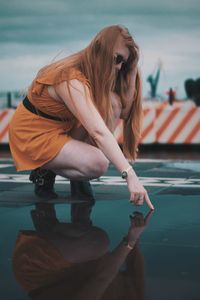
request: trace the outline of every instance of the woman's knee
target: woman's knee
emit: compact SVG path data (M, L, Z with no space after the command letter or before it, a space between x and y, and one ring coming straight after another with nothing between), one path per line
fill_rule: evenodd
M81 176L87 178L91 178L91 179L100 177L101 175L105 173L109 166L109 162L101 150L96 147L77 141L72 140L71 145L64 146L61 151L54 160L44 165L43 167L49 169L54 170L55 173L65 177L70 177L75 176L74 173L78 173L77 176Z
M97 178L103 175L107 170L109 166L109 161L102 152L101 150L97 149L95 154L91 159L88 165L88 173L92 175L90 176L93 178Z

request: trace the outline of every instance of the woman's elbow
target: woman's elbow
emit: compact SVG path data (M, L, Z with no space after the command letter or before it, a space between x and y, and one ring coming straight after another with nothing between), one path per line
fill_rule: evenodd
M97 129L95 129L91 131L90 134L90 135L94 141L98 144L100 141L101 143L102 138L103 140L106 135L104 131Z
M105 140L110 140L111 136L112 136L112 132L110 131L108 127L105 126L105 128L96 128L89 133L90 135L93 139L97 145L103 145Z

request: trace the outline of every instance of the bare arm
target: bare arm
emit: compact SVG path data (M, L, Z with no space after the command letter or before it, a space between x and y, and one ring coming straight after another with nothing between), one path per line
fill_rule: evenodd
M118 144L113 135L107 127L105 123L92 101L88 88L83 86L81 82L75 79L70 81L70 89L71 97L70 97L66 82L62 82L56 87L56 91L59 96L65 103L69 109L73 114L82 124L89 134L94 140L99 148L113 165L121 172L129 167L129 163L124 156ZM84 94L86 90L87 95Z
M128 230L127 239L128 242L134 250L131 250L131 248L124 245L124 242L119 243L119 244L111 253L107 253L99 262L98 266L94 275L90 282L84 286L76 296L76 300L83 299L92 300L96 300L100 299L105 290L114 279L118 273L120 267L123 263L129 254L129 271L131 268L131 276L133 280L132 285L133 288L138 297L136 299L143 299L144 283L144 261L141 253L139 247L138 242L141 235L148 225L152 216L152 211L149 211L145 217L144 217L142 213L135 213L130 217L131 224Z
M91 300L97 300L101 299L102 296L106 289L111 283L117 275L120 267L123 263L127 256L131 251L130 249L129 249L121 243L120 243L112 253L107 253L99 262L99 264L89 283L84 285L84 287L75 295L75 299L78 300L84 299Z
M104 154L108 159L116 168L120 173L130 167L130 165L125 157L122 152L116 140L111 132L106 125L103 119L91 99L89 89L85 86L78 80L75 79L70 81L70 85L69 90L65 81L56 86L56 91L58 95L65 103L69 109L78 120L82 123L83 127L87 130L89 134L95 142L98 147ZM133 169L132 168L129 172L127 180L128 187L130 194L130 200L133 201L139 205L143 204L143 202L139 202L142 196L143 201L145 200L150 208L154 209L148 196L147 192L142 185L139 180Z

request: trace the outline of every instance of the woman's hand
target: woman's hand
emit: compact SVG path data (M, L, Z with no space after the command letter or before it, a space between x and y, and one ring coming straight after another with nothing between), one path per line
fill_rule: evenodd
M134 212L133 215L130 216L131 222L130 226L128 231L127 238L130 243L134 242L135 243L140 237L140 236L147 226L149 222L153 212L151 209L146 216L145 218L142 213L138 212Z
M143 205L143 204L145 200L147 204L151 210L154 210L154 206L152 204L150 200L147 192L139 180L133 169L128 173L127 181L128 187L130 194L130 202L132 202L136 205Z
M137 69L137 67L139 59L139 47L135 42L134 47L134 57L133 61L131 65L131 72L135 73L135 72Z

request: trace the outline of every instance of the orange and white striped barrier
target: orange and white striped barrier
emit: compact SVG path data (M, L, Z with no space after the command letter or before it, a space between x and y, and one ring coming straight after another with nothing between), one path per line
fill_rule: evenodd
M15 111L15 109L5 109L0 111L0 143L4 144L8 144L9 140L8 139L8 130L9 122L11 118Z
M143 126L140 141L141 144L148 144L155 143L156 141L155 122L155 118L156 112L152 105L148 105L143 108ZM124 121L120 120L118 125L116 129L115 130L114 135L117 140L119 144L123 144L123 122Z
M155 125L156 139L157 143L168 144L185 144L200 143L200 108L195 106L188 106L184 105L170 106L169 105L165 107L160 107L156 109L156 116Z
M172 106L167 104L147 103L144 104L143 111L144 114L143 125L140 142L142 144L160 143L161 144L200 144L200 108L188 102L189 103L176 103ZM14 109L5 109L0 111L0 144L8 144L8 125L10 120L12 116L15 111ZM120 121L114 133L115 137L121 145L123 142L123 123L124 122Z
M200 144L200 107L198 107L188 101L188 103L175 103L172 107L166 103L158 104L154 103L144 104L143 111L144 115L142 132L141 133L140 144L149 144L153 143L168 144ZM123 142L123 124L121 121L114 134L120 144Z
M154 108L150 107L144 107L143 110L143 124L141 136L140 141L141 144L145 144L154 143L156 142L156 140L155 123L156 111Z

